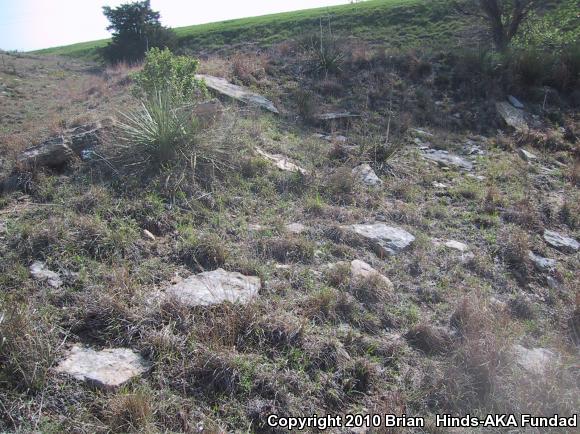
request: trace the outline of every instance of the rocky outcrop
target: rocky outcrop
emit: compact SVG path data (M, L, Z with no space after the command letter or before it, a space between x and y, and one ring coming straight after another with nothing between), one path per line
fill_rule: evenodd
M382 181L376 174L369 164L363 164L354 168L352 171L353 176L364 184L368 186L374 187L382 185Z
M537 270L544 272L549 272L555 269L557 260L545 258L544 257L537 255L530 251L528 254L529 259L533 264Z
M513 352L516 364L529 374L538 375L544 374L557 360L556 354L550 350L543 348L536 348L528 349L520 345L513 345Z
M406 249L414 242L415 238L412 234L400 228L389 226L383 223L376 223L372 224L358 224L345 227L345 229L357 237L362 241L369 244L373 248L377 254L384 256L397 255Z
M75 345L68 353L65 359L56 367L56 371L73 377L77 379L105 389L114 389L122 385L133 378L143 374L149 370L150 366L139 354L128 348L122 348L106 349L99 351Z
M59 288L63 284L62 280L59 275L55 272L48 269L47 265L43 262L39 261L35 261L29 268L31 274L34 279L41 282L47 282L51 287L55 288Z
M510 103L506 102L496 102L496 108L498 113L506 125L518 131L527 131L529 127L525 117L525 113L520 109L513 107Z
M447 167L452 167L469 171L473 170L473 163L467 160L466 159L450 153L447 151L441 150L425 149L422 154L424 158L428 159L437 163L442 166Z
M560 234L554 231L546 230L544 232L544 239L548 244L557 249L569 253L573 253L579 250L580 244L574 239Z
M203 80L208 88L216 92L251 106L259 107L276 114L280 113L279 112L272 102L263 96L254 92L247 88L233 84L222 78L201 74L197 74L195 78Z
M249 302L257 296L261 287L261 283L259 277L246 276L236 272L229 272L222 269L218 269L214 271L205 272L192 276L175 285L169 287L166 292L167 296L179 303L189 307L204 306L209 306L219 304L226 302L244 304Z

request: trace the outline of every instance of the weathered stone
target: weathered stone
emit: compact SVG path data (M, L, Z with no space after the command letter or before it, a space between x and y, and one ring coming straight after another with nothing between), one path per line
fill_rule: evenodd
M564 236L556 232L548 230L544 230L544 239L548 244L557 249L567 252L572 253L576 252L580 248L580 244L574 239L569 237Z
M290 223L285 226L286 231L291 234L298 235L306 231L308 228L304 225L300 223Z
M143 232L144 237L150 240L151 241L156 241L156 237L149 231L146 229L144 229Z
M386 285L389 290L393 290L394 286L392 282L385 276L380 273L367 263L363 261L359 260L353 260L350 264L350 271L352 279L359 279L378 278Z
M509 101L511 105L517 109L522 109L524 108L524 104L520 102L517 98L511 95L508 96L508 101Z
M268 153L256 147L256 152L260 155L269 160L273 162L277 168L283 171L293 172L300 173L306 176L307 171L301 167L291 162L288 158L281 155Z
M222 78L201 74L197 74L195 78L203 80L208 88L226 96L252 106L256 106L264 109L276 114L280 113L279 112L272 102L263 96L256 93L247 88L233 84Z
M245 276L236 272L228 272L220 268L214 271L206 272L194 275L167 289L167 295L176 301L189 307L214 305L226 302L246 304L257 296L261 286L260 278L256 277Z
M528 349L520 345L514 345L513 350L515 361L519 366L530 374L539 375L543 374L557 361L557 357L555 353L545 348L538 348Z
M317 120L324 121L335 120L352 118L359 117L360 117L360 115L351 113L349 112L329 112L331 113L326 113L317 115L315 116Z
M473 163L463 158L453 154L451 154L447 151L439 150L426 150L422 152L423 157L436 162L440 165L446 167L454 167L469 171L473 170Z
M413 129L412 128L411 132L414 136L425 139L430 139L434 137L435 136L431 133L427 131L417 128Z
M433 183L432 181L432 185L434 188L441 189L445 189L449 188L446 184L434 181Z
M370 244L379 255L395 255L401 252L410 246L414 242L415 237L403 229L389 226L383 223L376 223L372 224L359 224L346 227L346 229L360 237L361 239Z
M469 251L469 246L465 244L458 241L452 240L441 241L437 240L433 240L433 243L438 246L441 245L448 248L464 253L468 251Z
M37 146L31 147L22 152L17 158L17 165L25 169L30 169L36 167L57 167L62 165L72 158L74 154L72 150L69 146L69 142L66 141L64 137L58 137L46 141Z
M55 288L59 288L63 284L62 280L58 274L48 269L45 263L39 261L35 261L29 268L30 272L34 279L43 282L47 282L51 287Z
M496 105L496 109L506 125L513 128L517 131L526 131L529 129L527 121L526 121L524 112L520 109L517 109L507 102L497 102Z
M522 148L518 148L518 153L522 159L528 162L530 162L538 159L538 157L532 153Z
M536 268L540 271L548 272L553 270L555 268L557 261L553 259L550 259L539 256L530 251L527 255Z
M354 168L352 171L353 176L360 180L363 183L368 186L378 186L382 184L382 181L376 174L369 164L363 164Z
M75 345L69 352L66 358L57 367L55 371L69 375L79 380L107 389L113 389L118 387L135 377L143 374L150 368L149 364L137 353L130 349L122 348L107 349L99 351Z

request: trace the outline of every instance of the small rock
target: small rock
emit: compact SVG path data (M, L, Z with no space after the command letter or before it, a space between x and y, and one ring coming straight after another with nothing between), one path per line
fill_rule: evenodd
M544 230L544 239L547 243L553 247L562 251L572 253L576 252L580 248L580 244L574 239L569 237L564 236L556 232L548 230Z
M360 117L360 115L351 113L352 112L329 112L331 113L327 113L316 115L316 119L323 121L333 120L344 119L359 117Z
M453 240L449 240L442 242L437 240L433 240L434 245L442 245L448 248L459 251L463 253L469 251L469 246L465 244L458 241Z
M300 173L303 175L307 175L307 171L299 166L291 162L288 158L281 155L270 154L258 148L256 148L257 153L262 156L271 161L275 164L277 168L283 171L294 172Z
M548 287L554 290L558 290L561 289L560 281L559 283L558 280L551 276L547 276L546 281L546 282L548 285Z
M538 157L530 152L522 148L518 148L518 153L522 159L528 162L534 161L538 159Z
M529 129L527 121L526 121L524 112L520 109L515 108L507 102L497 102L496 107L497 111L507 126L514 128L517 131L526 131Z
M540 271L547 272L551 271L555 268L557 260L550 259L539 256L530 251L528 254L529 259L530 259L536 268Z
M300 223L290 223L292 224L287 224L285 227L286 231L291 234L298 235L306 231L307 227L304 225Z
M261 287L260 279L256 277L245 276L236 272L228 272L220 268L219 269L194 275L167 289L167 295L182 304L190 307L201 306L207 306L219 304L226 302L246 304L256 297Z
M66 358L57 366L56 371L62 373L70 375L78 380L87 382L106 389L113 389L118 387L135 377L143 374L150 368L149 364L137 353L130 349L126 348L121 348L107 349L99 351L75 345L69 352Z
M432 185L434 188L441 189L445 189L450 188L447 185L439 182L434 181L433 183L432 181Z
M486 177L481 175L477 175L469 173L467 176L468 177L475 179L479 181L485 181L486 179Z
M383 281L390 290L394 290L393 283L385 276L380 273L367 263L363 261L359 260L353 260L350 265L350 270L352 278L357 279L365 279L369 278L376 277Z
M520 345L514 345L513 350L516 359L515 361L519 366L530 374L539 375L543 375L550 366L557 361L557 357L554 352L544 348L538 348L528 349Z
M47 268L46 264L40 261L35 261L30 267L30 272L33 277L37 280L44 282L46 281L51 287L55 288L59 288L63 283L61 278L57 273L52 271Z
M429 139L433 138L434 136L433 134L425 130L417 128L410 130L413 135L420 138Z
M512 106L518 109L522 109L524 108L524 104L520 102L517 98L511 95L508 96L508 101L510 102Z
M156 241L156 237L149 231L146 229L143 230L143 235L148 239L151 241Z
M379 255L395 255L401 252L410 246L415 241L415 237L411 234L404 230L399 228L388 226L383 223L375 223L373 224L361 224L348 226L346 229L357 235L372 246Z
M378 186L382 184L382 180L378 177L370 165L366 164L362 164L354 168L352 171L352 175L368 186Z
M253 232L259 232L263 231L267 229L265 226L258 224L249 224L248 227L248 231Z
M445 151L441 150L427 150L422 153L422 156L425 158L436 162L440 165L446 167L450 167L450 166L468 171L471 171L473 168L473 163L463 158Z

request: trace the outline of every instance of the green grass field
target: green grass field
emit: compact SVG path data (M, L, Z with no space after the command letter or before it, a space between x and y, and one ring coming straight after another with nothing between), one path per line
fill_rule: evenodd
M318 29L321 18L330 17L333 30L342 34L385 43L392 46L418 46L428 40L430 44L446 41L462 27L450 13L450 2L446 0L436 0L429 2L414 0L371 0L361 3L313 9L183 27L175 29L181 46L192 51L216 50L226 46L254 43L260 46L267 46L273 43L296 37ZM95 58L97 48L104 46L108 41L106 39L35 51L39 54L62 55L85 58Z

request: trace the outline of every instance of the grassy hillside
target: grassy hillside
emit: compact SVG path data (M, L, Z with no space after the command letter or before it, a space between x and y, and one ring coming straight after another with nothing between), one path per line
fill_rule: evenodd
M220 49L225 46L255 43L261 46L265 46L317 30L321 18L331 16L334 30L345 34L386 43L390 45L417 45L425 41L435 42L446 41L461 27L454 17L449 16L449 0L438 0L430 2L424 2L416 0L372 0L363 3L313 9L248 18L184 27L175 29L182 47L196 51ZM88 58L94 57L96 49L105 45L108 40L100 40L35 51L39 54L62 55L75 57Z

